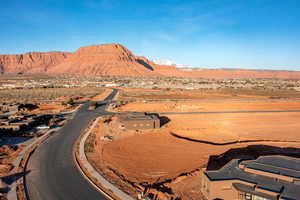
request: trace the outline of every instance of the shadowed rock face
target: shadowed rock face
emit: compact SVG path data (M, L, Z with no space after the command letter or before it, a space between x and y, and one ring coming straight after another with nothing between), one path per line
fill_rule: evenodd
M179 69L174 66L167 66L157 65L146 58L141 56L135 56L133 53L123 46L119 44L106 44L102 45L96 45L81 47L74 53L59 52L35 53L29 53L14 55L0 55L0 74L7 73L36 73L59 74L93 75L127 76L140 77L165 76L170 77L187 77L196 78L200 77L205 78L267 78L290 79L300 79L300 72L261 70L246 70L238 69L234 70L226 69L200 69L196 70L186 69Z

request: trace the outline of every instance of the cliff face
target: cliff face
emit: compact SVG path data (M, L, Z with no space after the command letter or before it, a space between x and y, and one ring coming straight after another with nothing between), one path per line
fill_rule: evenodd
M152 76L157 75L148 64L140 60L139 57L134 56L128 49L121 45L117 44L106 44L104 45L98 45L83 47L79 48L73 55L69 57L60 64L49 69L47 72L53 74L68 74L91 75L100 75L123 76Z
M97 45L81 47L74 53L59 52L37 53L28 53L16 55L0 55L0 73L36 73L59 74L93 75L124 76L142 77L163 76L167 77L218 78L267 78L290 79L300 79L300 72L282 71L272 71L244 70L238 69L234 70L220 69L197 69L193 70L189 69L179 69L174 66L165 66L156 64L142 56L135 56L133 53L123 46L119 44L106 44L102 45Z
M29 53L14 55L0 55L0 72L3 73L44 73L48 70L47 69L52 67L60 63L66 58L70 55L70 53L60 52L54 52L40 53L36 52L38 53Z

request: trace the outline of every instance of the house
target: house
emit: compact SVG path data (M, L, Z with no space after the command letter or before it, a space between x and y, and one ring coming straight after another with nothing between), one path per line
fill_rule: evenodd
M273 156L262 156L254 160L244 160L233 159L219 170L213 171L204 170L202 175L201 186L201 191L207 200L264 200L300 200L300 159L285 156L275 155Z
M51 115L12 115L10 116L5 118L1 118L0 121L0 133L6 134L15 133L20 133L21 131L28 130L42 124L47 124L48 122L52 117Z
M140 130L155 129L160 128L160 120L158 115L153 113L127 113L125 114L120 114L118 118L119 123L121 127L126 129L133 130Z
M4 104L0 104L0 110L3 112L18 112L19 110L19 106L21 105L17 104L8 104L2 103Z

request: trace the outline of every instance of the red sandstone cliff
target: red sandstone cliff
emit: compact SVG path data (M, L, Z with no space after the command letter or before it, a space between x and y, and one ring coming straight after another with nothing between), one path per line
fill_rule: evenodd
M76 52L61 63L47 70L48 73L55 74L68 74L91 75L100 75L123 76L136 76L141 77L158 75L153 71L152 67L135 56L128 49L121 45L117 44L107 44L103 45L96 45L83 47L79 48Z
M263 71L257 70L246 70L238 69L234 70L220 69L197 69L193 70L189 69L179 69L174 66L167 66L157 65L143 56L135 56L133 53L123 46L118 44L106 44L104 45L97 45L82 47L78 49L75 53L56 52L40 53L30 53L15 55L0 55L0 73L36 73L59 74L93 75L127 76L144 77L151 76L186 77L219 78L267 78L290 79L300 79L300 72L286 71L275 71L267 70Z
M60 63L66 58L70 55L70 53L60 52L51 52L43 53L36 52L32 53L28 53L15 55L0 55L0 73L20 73L18 72L25 73L44 73L48 70L47 69L52 67Z

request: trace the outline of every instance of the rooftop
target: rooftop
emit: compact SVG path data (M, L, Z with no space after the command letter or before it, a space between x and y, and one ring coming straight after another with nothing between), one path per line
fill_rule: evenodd
M291 157L283 156L263 156L265 157L260 157L256 160L246 161L244 161L240 164L243 164L248 168L259 170L272 173L290 177L300 179L300 159L296 159Z
M132 113L128 113L120 115L119 119L127 121L132 120L151 120L158 119L158 116L156 114L146 113L141 113L136 112Z
M300 159L293 158L285 156L275 156L262 156L255 160L250 160L244 161L236 159L233 160L220 169L216 171L206 171L205 174L209 179L213 181L232 180L239 180L250 183L255 184L256 187L261 189L266 190L277 193L283 199L291 200L300 198L300 185L295 183L271 177L248 172L245 171L238 166L243 165L249 168L272 173L274 174L278 174L295 178L300 178ZM243 185L235 185L233 186L240 189L244 189L253 194L257 193L254 188L250 188Z

